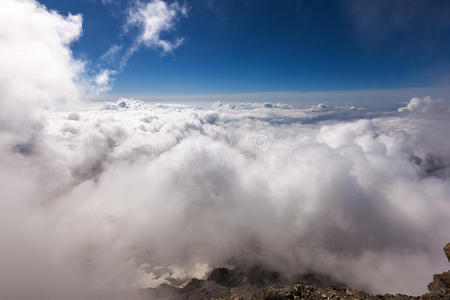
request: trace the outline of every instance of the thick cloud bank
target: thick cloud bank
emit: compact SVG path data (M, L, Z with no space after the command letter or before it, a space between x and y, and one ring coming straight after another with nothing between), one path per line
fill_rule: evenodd
M325 274L350 285L374 292L395 292L422 293L432 274L445 269L446 263L440 249L448 241L450 229L449 128L448 110L432 108L443 104L430 99L414 99L400 112L376 113L353 106L334 106L322 104L306 107L272 103L216 104L204 107L163 104L148 104L132 99L121 99L114 103L72 106L80 100L83 62L73 58L68 45L81 34L81 16L61 16L30 0L4 0L0 12L0 152L0 299L86 299L84 292L99 300L95 293L135 287L153 286L163 282L179 284L192 277L205 275L210 268L244 260L263 262L288 276L309 271ZM54 109L62 104L72 104L67 108Z
M0 17L0 64L1 68L0 77L0 129L23 126L29 122L27 112L38 106L49 106L62 102L69 103L75 101L79 96L79 91L75 82L83 70L84 62L74 59L68 45L80 36L82 19L81 15L69 15L65 17L53 12L48 11L45 7L33 1L3 0L1 4Z
M288 275L310 271L329 275L350 285L376 292L406 292L416 294L423 292L433 273L443 270L446 264L440 248L448 239L450 226L449 141L444 138L449 125L448 116L406 114L379 116L351 107L326 107L322 105L302 109L280 104L245 104L227 105L220 103L202 108L183 105L147 104L134 100L122 99L102 107L45 113L45 125L40 136L26 144L6 145L2 141L1 168L2 255L0 259L2 293L42 289L46 291L62 286L68 289L94 289L154 286L163 282L181 282L193 276L203 276L211 267L229 264L231 260L263 261Z

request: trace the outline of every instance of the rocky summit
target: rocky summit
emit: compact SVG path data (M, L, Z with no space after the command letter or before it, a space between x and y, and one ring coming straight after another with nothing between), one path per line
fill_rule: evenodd
M433 275L433 280L428 286L429 292L421 296L411 296L400 294L371 295L363 291L349 288L340 283L334 282L328 277L315 274L307 274L300 276L295 280L295 284L291 284L279 272L267 270L260 265L249 267L237 267L233 269L223 268L214 269L206 280L192 279L184 288L178 288L165 284L155 288L140 290L139 294L147 299L186 300L208 299L249 300L283 300L334 299L345 299L360 300L364 299L411 300L415 299L419 300L450 299L450 271ZM445 253L450 262L450 243L443 248Z

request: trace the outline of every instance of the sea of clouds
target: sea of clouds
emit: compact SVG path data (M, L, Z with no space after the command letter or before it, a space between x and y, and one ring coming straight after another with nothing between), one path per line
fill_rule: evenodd
M193 277L204 277L212 268L239 261L264 263L288 276L308 272L324 274L353 287L375 292L423 293L433 274L448 268L441 247L450 240L450 180L449 101L416 97L396 112L374 112L360 107L319 104L311 106L273 103L215 103L211 105L159 104L124 98L110 103L87 102L86 91L96 92L95 80L86 75L83 61L73 58L69 45L81 35L81 15L62 16L31 0L4 0L0 12L0 69L0 299L67 299L82 291L112 290L155 286L164 282L180 284Z

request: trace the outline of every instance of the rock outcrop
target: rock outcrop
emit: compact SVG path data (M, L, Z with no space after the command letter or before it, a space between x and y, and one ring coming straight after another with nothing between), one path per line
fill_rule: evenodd
M444 247L444 251L447 257L447 258L449 261L450 263L450 243L449 243L445 246Z
M325 276L306 274L297 278L296 283L292 284L278 272L268 270L259 265L251 267L230 269L224 268L218 268L212 271L209 277L205 280L193 279L183 288L177 288L167 285L163 285L155 289L149 289L141 291L145 297L151 299L186 300L208 299L253 300L275 300L342 299L362 300L366 299L405 300L430 300L445 299L450 300L450 271L434 275L433 280L428 286L429 293L417 297L400 294L371 295L363 291L346 287L342 284L333 281ZM443 248L450 262L450 243Z
M450 300L450 271L449 271L438 274L433 275L433 281L429 284L428 285L429 294L439 296L446 297ZM449 243L443 248L449 262L450 262L450 243Z

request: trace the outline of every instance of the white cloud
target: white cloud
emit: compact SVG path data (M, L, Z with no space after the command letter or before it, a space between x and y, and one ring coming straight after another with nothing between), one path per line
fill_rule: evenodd
M105 69L106 70L102 70L95 78L95 81L97 85L98 86L104 90L106 90L110 89L111 82L114 80L110 77L113 75L117 73L117 72L113 70Z
M122 46L120 45L114 44L101 56L101 60L106 61L104 62L110 63L114 62L117 58L122 48Z
M9 261L2 270L15 267L30 272L21 282L38 282L34 274L53 266L46 273L49 280L76 288L88 282L90 287L153 285L152 276L142 271L168 267L168 275L181 277L198 272L198 266L223 265L231 256L250 260L260 257L286 274L309 271L325 273L354 287L367 289L373 292L423 292L432 275L443 268L446 259L439 253L448 236L450 205L447 198L450 191L450 173L443 172L450 164L446 131L438 128L450 128L450 120L424 118L410 114L346 122L348 112L364 118L371 113L361 110L318 106L303 108L279 104L239 104L198 108L187 105L147 104L134 99L120 99L106 107L44 113L46 124L39 139L9 150L2 150L0 177L8 189L0 190L2 209L14 210L0 230L8 247L4 252ZM19 241L33 251L33 259L44 263L27 264L27 253L14 248ZM15 227L14 218L23 220L21 227ZM32 240L17 239L22 236L34 236ZM41 243L42 238L52 243Z
M290 103L294 103L315 104L319 102L324 103L341 103L341 105L348 103L355 105L369 106L371 108L387 110L397 109L399 104L414 97L422 97L430 96L435 99L447 97L450 92L450 88L440 87L434 88L415 88L395 89L373 90L347 90L316 92L266 92L244 93L200 94L194 94L152 95L154 96L144 95L140 96L141 99L147 101L162 101L175 103L180 102L185 102L189 103L198 102L214 102L220 100L225 103L230 102L240 103L241 102L259 102L266 101ZM377 98L377 102L372 100Z
M162 34L173 30L176 23L180 16L187 16L187 8L175 2L170 5L161 0L152 0L151 2L145 3L138 1L135 7L129 10L127 22L127 26L131 27L135 26L139 28L140 32L137 40L139 44L142 44L150 48L160 48L165 53L170 52L182 44L183 40L181 37L171 41L160 38Z
M407 112L430 113L443 113L445 114L450 112L450 102L442 99L434 100L430 97L426 97L422 98L414 97L408 102L407 106L399 108L399 112Z
M84 63L73 58L69 44L80 37L82 30L82 15L74 15L62 16L55 12L49 11L42 5L32 0L3 0L0 12L0 34L1 38L0 57L1 72L0 79L0 127L21 126L20 123L27 123L28 116L25 111L37 106L52 105L56 103L73 102L79 99L80 93L76 83L84 69Z
M116 44L112 45L101 57L102 64L108 66L94 79L98 86L96 91L90 93L97 94L107 91L111 88L110 84L113 80L112 76L123 70L131 56L142 46L154 49L160 49L164 55L171 52L182 44L184 40L183 38L163 39L161 36L174 30L176 24L180 17L187 16L187 8L177 2L169 4L161 0L152 0L146 3L137 0L128 10L127 20L124 29L129 32L132 28L137 28L138 33L131 45L127 46ZM102 4L111 4L107 1Z
M115 103L113 102L105 102L104 105L104 109L109 110L134 109L144 108L144 103L141 101L136 99L120 98Z

